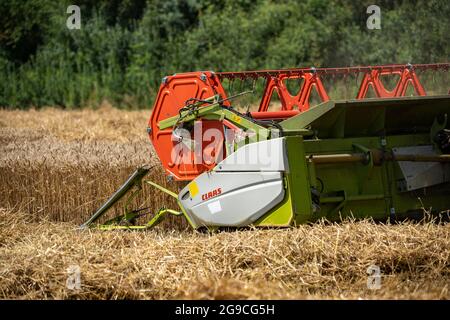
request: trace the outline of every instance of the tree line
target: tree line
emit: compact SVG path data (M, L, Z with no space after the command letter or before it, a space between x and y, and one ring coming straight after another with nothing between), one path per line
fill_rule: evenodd
M365 11L374 1L279 0L147 0L10 0L0 2L0 106L25 108L57 105L69 108L98 105L104 99L121 108L145 108L151 106L163 76L170 74L198 70L226 71L314 66L327 67L398 63L427 63L448 61L450 49L450 3L446 0L381 0L376 3L380 8L380 29L368 29L366 22L370 15ZM65 11L71 3L80 7L81 29L68 29L66 22L70 15Z

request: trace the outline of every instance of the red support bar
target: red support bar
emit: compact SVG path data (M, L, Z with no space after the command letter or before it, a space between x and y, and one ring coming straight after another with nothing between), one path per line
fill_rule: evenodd
M396 70L394 71L379 69L373 70L365 74L362 81L356 99L364 99L367 95L368 90L370 86L374 89L376 96L382 98L398 97L405 96L408 85L412 85L417 95L425 97L426 93L416 74L412 68L405 68L401 71ZM399 79L393 90L390 91L386 89L380 79L380 77L386 75L398 75Z
M283 111L276 111L256 112L251 112L250 115L255 119L263 119L261 120L268 119L286 119L296 115L300 113L300 111L296 110L287 110Z
M332 74L336 75L341 74L349 74L366 73L375 70L398 71L402 71L406 68L411 67L415 70L437 70L450 71L450 63L437 63L435 64L394 64L390 65L368 66L343 67L335 68L302 68L280 69L263 70L253 71L229 72L219 72L215 74L222 80L225 79L232 79L241 78L239 79L251 78L255 79L258 78L277 77L282 74L296 76L306 73L316 73L320 75L327 74Z
M322 101L328 101L329 98L319 76L314 73L302 73L298 75L286 74L281 74L277 77L272 77L268 78L259 107L259 112L268 112L270 103L274 90L276 90L280 100L282 108L282 110L297 110L304 111L309 109L309 99L312 89L317 90L317 92ZM303 82L298 92L295 96L291 95L287 88L286 83L287 80L293 80L295 79L303 79Z

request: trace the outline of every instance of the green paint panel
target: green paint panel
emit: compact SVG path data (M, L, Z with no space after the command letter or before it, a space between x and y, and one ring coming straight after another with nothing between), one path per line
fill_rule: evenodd
M291 132L286 138L290 172L287 174L289 195L292 200L292 210L295 218L293 223L302 223L323 218L333 221L348 216L359 218L371 217L377 219L412 217L423 214L423 208L437 213L450 209L450 183L446 182L436 185L411 191L403 191L399 189L398 181L405 178L397 161L391 159L379 163L375 161L375 150L390 154L393 148L415 146L433 145L430 133L435 118L446 114L450 115L450 96L438 96L384 99L375 99L327 102L280 123L283 129ZM366 152L370 155L368 161L324 163L313 163L307 156L352 154ZM268 214L275 221L276 211ZM311 131L306 133L302 129ZM450 170L450 166L443 170Z

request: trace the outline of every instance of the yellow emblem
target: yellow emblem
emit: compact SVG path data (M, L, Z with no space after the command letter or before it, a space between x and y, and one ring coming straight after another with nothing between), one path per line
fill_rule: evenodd
M192 181L189 185L189 191L192 198L196 196L197 195L199 191L197 183L194 181Z

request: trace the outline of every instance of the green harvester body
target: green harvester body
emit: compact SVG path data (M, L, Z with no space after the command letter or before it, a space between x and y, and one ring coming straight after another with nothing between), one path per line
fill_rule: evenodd
M424 97L326 102L280 123L287 137L287 154L291 171L286 175L290 202L289 208L283 209L292 213L292 222L299 224L324 218L331 221L337 221L344 217L385 219L392 218L423 217L425 212L439 213L448 211L450 207L450 192L448 156L440 154L433 140L433 134L440 129L437 119L445 119L445 115L450 113L450 96ZM411 152L414 159L427 161L410 161L418 166L419 170L425 170L431 162L442 167L442 183L426 186L409 191L403 187L410 177L406 177L399 164L392 156L393 149L404 148L413 149L421 146L434 146L437 152L434 158ZM283 224L286 220L281 207L259 221L262 226L269 220L275 224ZM297 129L314 131L313 135L296 135ZM315 204L310 190L316 190ZM444 128L447 123L440 123Z
M335 101L327 101L278 123L270 128L220 103L219 99L211 99L211 105L200 107L194 113L187 110L160 123L160 129L174 127L182 118L184 124L200 120L226 120L242 130L255 130L260 138L284 138L288 169L282 173L284 193L282 200L251 222L241 226L278 227L293 226L318 220L324 218L330 221L338 221L345 217L368 218L385 221L389 219L419 218L428 213L448 215L450 207L450 156L435 137L439 134L448 134L450 109L450 95L434 96ZM182 191L178 195L159 187L177 199L180 209L161 211L144 226L131 225L130 211L126 209L122 219L101 225L103 229L120 228L150 228L160 221L166 213L185 216L193 228L206 227L213 230L224 225L201 223L193 216L181 199ZM113 197L111 203L103 206L86 225L95 221L118 199ZM126 188L130 190L130 185L140 186L144 174L135 174L135 181L127 181ZM188 189L198 183L194 180L185 187ZM235 146L237 151L241 146Z

